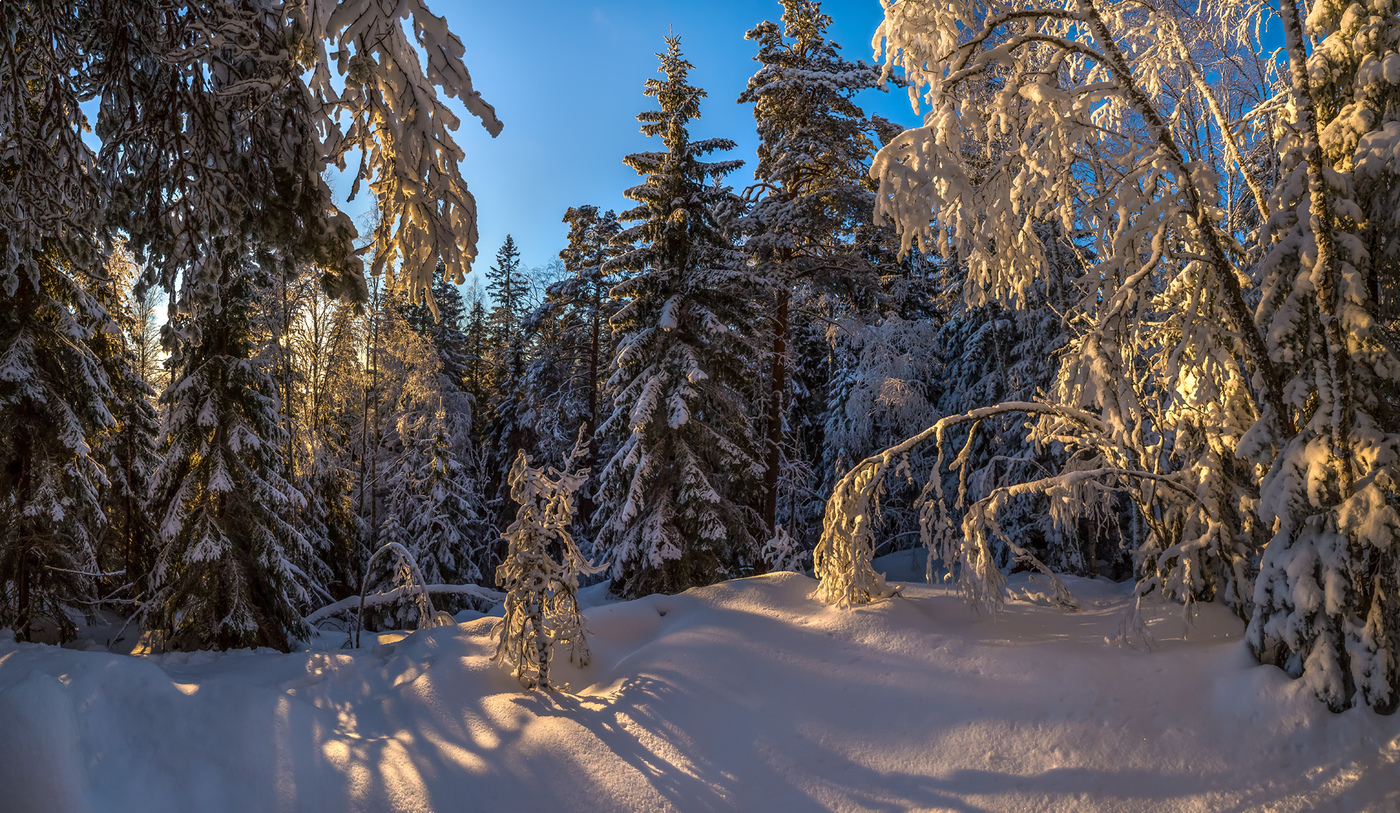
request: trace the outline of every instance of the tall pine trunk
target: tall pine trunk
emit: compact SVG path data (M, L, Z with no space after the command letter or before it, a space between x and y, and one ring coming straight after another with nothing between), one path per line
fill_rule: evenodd
M765 493L763 519L770 538L776 533L776 515L783 434L783 396L786 385L787 336L789 327L790 292L786 287L779 293L774 324L771 374L769 382L766 462L764 479Z

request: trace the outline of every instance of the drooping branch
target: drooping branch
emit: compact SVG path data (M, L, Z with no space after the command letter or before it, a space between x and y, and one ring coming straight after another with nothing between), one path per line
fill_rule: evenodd
M1106 65L1114 74L1128 104L1142 117L1150 136L1170 163L1178 178L1177 186L1186 200L1192 227L1203 246L1224 296L1224 304L1262 385L1262 397L1280 439L1287 439L1296 432L1284 402L1282 381L1262 336L1255 326L1234 267L1215 228L1211 225L1213 217L1191 175L1185 158L1170 129L1134 78L1131 66L1101 16L1093 0L1078 0L1091 33L1099 43Z
M879 491L890 468L914 449L931 439L941 444L945 431L954 426L1008 413L1038 414L1058 417L1092 434L1109 434L1100 420L1084 411L1068 407L1034 402L1007 402L944 417L923 431L860 462L838 482L825 509L822 534L814 553L815 574L820 581L818 595L825 603L838 606L866 604L892 594L881 575L873 571L874 523Z

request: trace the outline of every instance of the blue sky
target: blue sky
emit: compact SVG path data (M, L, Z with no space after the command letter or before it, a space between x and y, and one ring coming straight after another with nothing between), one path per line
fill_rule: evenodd
M783 12L777 0L620 0L593 3L565 0L428 0L465 44L467 63L478 91L496 108L505 128L495 140L462 111L463 123L457 135L467 155L462 170L479 205L480 253L474 272L479 279L509 232L519 244L525 267L540 267L556 257L568 234L561 219L568 206L590 203L620 211L629 205L621 191L637 183L638 176L620 160L627 153L658 148L638 132L636 114L652 105L642 93L644 80L655 75L664 37L672 30L681 37L683 51L695 67L690 79L709 93L691 136L732 138L739 146L729 157L748 162L729 179L737 189L751 181L756 146L751 107L734 102L755 69L756 46L742 37L749 28L766 19L778 20ZM848 57L871 61L870 39L883 13L878 0L828 0L822 7L834 20L830 34ZM869 92L861 100L866 109L908 126L918 122L903 91Z

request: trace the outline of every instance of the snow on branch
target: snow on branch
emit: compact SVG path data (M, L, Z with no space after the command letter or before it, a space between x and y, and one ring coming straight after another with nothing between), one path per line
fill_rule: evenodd
M885 477L892 469L907 466L907 454L930 439L939 445L939 463L920 499L921 535L933 558L940 557L951 573L957 564L959 587L974 607L993 611L1001 606L1004 579L994 562L989 542L994 535L1003 538L1016 560L1035 568L1051 578L1057 603L1067 607L1077 606L1068 590L1040 560L1002 535L996 523L996 512L1008 499L1022 494L1058 490L1064 491L1081 482L1116 477L1149 479L1190 495L1191 491L1167 476L1115 467L1104 467L1072 472L997 489L968 509L959 538L952 535L939 477L943 465L942 444L947 429L972 422L974 434L978 422L993 416L1016 412L1059 418L1084 439L1110 436L1108 428L1094 416L1075 408L1034 402L1009 402L944 417L918 434L862 461L838 482L825 510L823 532L814 554L816 576L820 581L817 594L826 604L841 606L865 604L894 594L871 564L875 545L874 532ZM965 471L972 436L952 464ZM966 489L960 485L957 503L961 507Z
M364 607L374 607L394 603L419 590L431 594L465 595L493 603L501 603L505 597L501 592L473 584L433 584L424 586L403 585L386 592L367 594L364 599ZM352 596L321 608L306 616L304 620L308 625L314 625L343 612L356 611L360 605L360 596Z

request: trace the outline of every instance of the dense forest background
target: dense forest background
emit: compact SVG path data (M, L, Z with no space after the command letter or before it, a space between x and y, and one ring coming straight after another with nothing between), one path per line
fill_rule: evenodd
M996 606L1003 573L1014 568L1136 579L1140 596L1222 601L1246 621L1257 657L1302 677L1336 710L1360 702L1388 712L1400 699L1400 590L1395 262L1395 141L1400 132L1400 27L1387 3L1317 2L1304 22L1293 5L1062 2L1044 7L898 1L885 9L883 66L849 59L825 37L830 20L814 0L785 0L783 18L750 29L756 70L738 102L753 106L758 156L732 156L733 141L689 137L705 103L677 37L667 38L638 119L654 150L619 157L640 176L620 214L583 202L559 214L570 230L557 264L526 270L511 238L488 259L485 290L459 287L478 246L445 96L457 96L493 135L502 125L472 88L458 40L419 2L397 17L374 3L74 1L5 5L6 54L0 84L0 620L21 638L70 636L98 612L121 613L168 648L288 646L311 633L304 618L325 604L403 584L493 584L516 509L506 477L522 450L536 466L580 472L573 536L622 597L667 592L776 569L814 569L829 603L859 603L889 594L868 563L875 554L924 545L975 605ZM905 132L856 105L856 94L881 85L908 92L925 125ZM324 173L345 167L376 203L371 223L357 225L333 206ZM420 603L374 603L371 625L419 624ZM757 162L751 187L727 185L741 158ZM1142 623L1126 619L1123 640L1143 639ZM477 600L445 590L440 604Z

